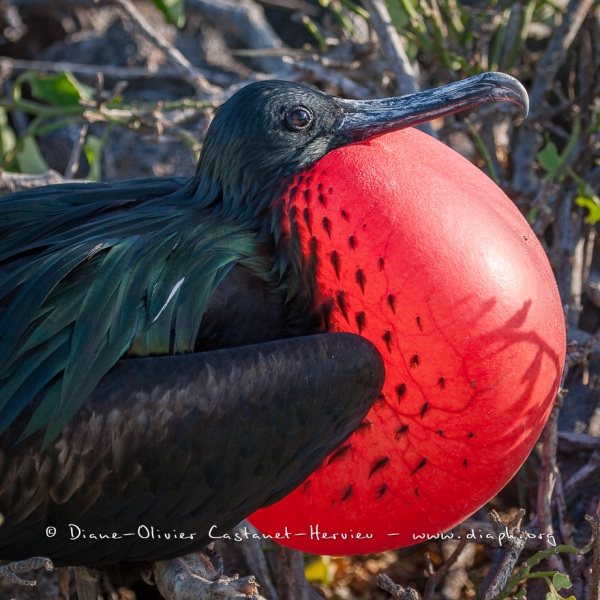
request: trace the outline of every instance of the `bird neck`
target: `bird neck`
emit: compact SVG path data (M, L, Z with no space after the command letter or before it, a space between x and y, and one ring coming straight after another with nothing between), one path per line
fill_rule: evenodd
M315 295L315 257L304 256L304 241L300 236L296 221L303 216L297 213L293 200L298 186L305 176L305 171L274 181L257 177L240 185L232 185L231 179L214 176L214 165L207 161L200 163L197 173L188 183L190 187L185 195L194 198L194 204L198 207L210 210L211 215L235 224L241 228L255 233L257 242L265 249L270 263L268 278L275 286L288 308L287 335L301 335L324 328L314 318L313 300Z
M319 248L316 238L312 232L313 215L309 201L313 186L311 182L316 179L315 167L310 167L285 179L277 191L271 208L278 254L286 282L288 299L294 298L298 311L307 318L311 332L328 330L328 299L323 300L319 294L317 278L319 262L322 258L319 254Z

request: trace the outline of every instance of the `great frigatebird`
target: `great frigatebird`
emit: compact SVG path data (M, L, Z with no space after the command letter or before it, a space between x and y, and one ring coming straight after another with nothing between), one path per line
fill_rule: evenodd
M442 88L405 97L362 102L339 99L302 85L276 80L246 86L218 109L207 135L196 173L188 179L146 179L113 184L71 184L45 187L8 196L0 202L0 511L6 520L0 529L0 558L13 560L27 557L33 550L62 564L102 565L120 561L159 560L201 548L209 539L210 526L228 527L263 505L274 502L302 481L359 423L382 386L383 368L376 349L358 336L319 333L327 331L327 314L314 310L311 279L291 231L283 230L281 193L290 179L334 149L491 101L508 100L525 106L527 96L519 83L507 75L487 73ZM183 535L157 538L118 537L142 526ZM95 539L88 534L117 534L114 539ZM72 540L71 522L83 533Z

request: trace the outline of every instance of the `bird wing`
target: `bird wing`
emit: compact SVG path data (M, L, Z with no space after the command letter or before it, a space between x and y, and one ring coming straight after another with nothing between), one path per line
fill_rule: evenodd
M118 561L162 560L196 550L211 542L209 532L218 537L258 508L277 501L301 483L333 449L343 442L362 421L383 385L384 373L383 361L374 346L362 337L346 333L314 335L248 346L180 356L138 358L120 361L104 378L74 418L44 452L40 452L41 430L14 447L17 433L9 429L0 439L0 510L5 518L0 535L0 558L15 559L28 557L32 548L60 564L113 564ZM76 525L84 534L72 540L70 524ZM100 533L112 539L99 540ZM152 526L155 535L146 535ZM138 536L139 527L147 528Z
M236 263L261 272L268 271L252 234L194 205L181 182L161 179L111 185L75 184L37 189L0 200L0 429L2 433L24 410L35 407L21 435L22 439L45 427L44 447L48 445L83 404L104 375L125 355L140 356L192 352L206 306L218 285Z

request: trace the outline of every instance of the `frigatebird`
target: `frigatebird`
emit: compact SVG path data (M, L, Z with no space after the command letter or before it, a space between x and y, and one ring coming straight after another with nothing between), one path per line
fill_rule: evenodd
M267 81L247 85L217 110L193 177L135 180L110 185L83 183L48 186L11 195L0 200L0 512L6 520L0 529L0 558L14 560L26 558L34 550L60 564L104 565L122 561L160 560L202 548L210 539L211 526L229 527L263 505L275 502L296 486L357 427L381 389L384 369L377 350L358 335L327 333L327 314L313 305L314 283L293 233L282 228L283 192L291 180L332 150L488 102L506 100L525 106L527 97L520 83L505 74L487 73L433 90L403 97L369 101L344 100L293 82ZM132 535L142 526L163 532L162 537Z

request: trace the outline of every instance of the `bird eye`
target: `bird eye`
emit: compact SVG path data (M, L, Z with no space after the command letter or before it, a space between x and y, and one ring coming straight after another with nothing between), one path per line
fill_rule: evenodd
M286 115L286 125L291 129L295 131L300 131L308 128L312 124L313 118L313 114L311 110L302 106L298 106L289 111Z

